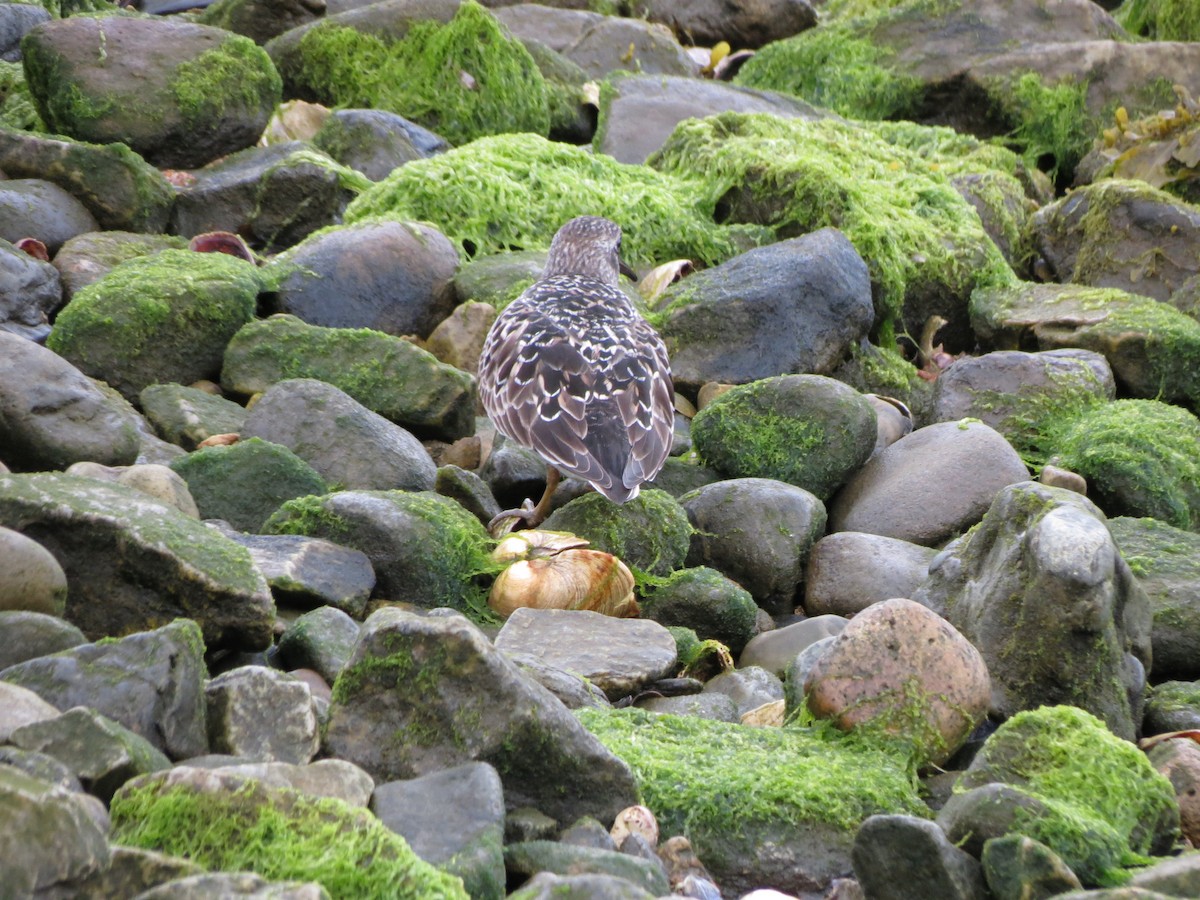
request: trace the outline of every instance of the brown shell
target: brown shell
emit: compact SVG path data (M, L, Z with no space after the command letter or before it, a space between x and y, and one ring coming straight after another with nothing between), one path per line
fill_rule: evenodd
M488 604L497 613L506 617L519 607L546 609L586 610L619 617L638 616L638 606L634 596L634 578L627 566L616 557L601 551L573 548L545 557L516 561L498 576L489 595Z

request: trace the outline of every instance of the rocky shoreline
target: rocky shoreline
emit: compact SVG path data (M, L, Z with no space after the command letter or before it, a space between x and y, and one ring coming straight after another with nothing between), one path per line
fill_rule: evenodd
M879 0L510 4L449 0L245 0L118 7L104 0L48 0L45 6L0 3L0 897L694 897L894 900L1199 896L1200 666L1200 207L1196 207L1200 18L1177 2ZM567 478L543 527L497 544L485 523L543 489L543 461L498 435L479 409L474 371L496 312L537 278L556 228L580 213L612 218L641 280L624 284L669 347L677 408L672 454L654 483L620 507Z

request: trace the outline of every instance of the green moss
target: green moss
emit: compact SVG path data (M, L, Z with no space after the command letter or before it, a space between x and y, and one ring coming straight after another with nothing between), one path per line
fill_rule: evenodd
M1192 0L1126 0L1112 15L1129 33L1163 41L1200 41L1200 7Z
M31 96L26 82L22 65L17 62L0 61L0 126L32 131L44 130L44 126Z
M1173 788L1135 745L1117 738L1095 717L1075 707L1059 706L1019 712L994 732L954 790L961 791L997 781L1017 786L1047 803L1056 815L1018 817L1017 831L1052 847L1086 883L1121 881L1115 867L1144 863L1166 832L1178 831L1178 809Z
M82 14L93 14L106 15L123 13L120 7L108 0L38 0L38 4L48 11L53 18L66 18L70 16Z
M1085 476L1098 495L1098 502L1111 514L1149 516L1187 530L1200 531L1200 420L1184 409L1153 400L1122 400L1099 405L1070 424L1055 444L1062 465Z
M1066 82L1055 85L1045 84L1038 74L1030 72L1022 75L1014 81L1010 79L999 81L993 86L992 95L999 99L1004 116L1016 124L1007 138L1031 167L1039 167L1055 176L1072 172L1101 129L1101 117L1090 115L1087 106L1087 82Z
M169 86L186 124L197 125L220 119L229 107L252 109L264 104L269 110L279 103L282 90L282 81L269 56L249 38L232 34L221 44L177 66Z
M789 93L848 117L858 119L879 119L911 115L925 87L921 79L904 73L902 67L894 66L894 52L860 36L860 30L837 22L823 27L811 29L793 37L767 44L743 65L733 82L745 87Z
M349 205L344 221L353 223L377 216L434 222L459 249L463 258L512 250L545 250L559 227L570 218L585 214L606 215L623 228L623 257L631 264L654 264L675 258L690 258L707 265L719 263L768 238L763 228L715 225L712 219L714 202L693 175L667 175L639 165L626 165L578 147L547 141L531 133L479 139L468 146L401 166Z
M752 596L739 585L715 570L705 567L677 570L659 584L647 587L641 603L641 615L667 626L685 626L695 630L697 636L716 639L738 653L755 632L758 608Z
M964 295L978 286L1012 284L1016 277L984 230L977 213L931 161L860 126L835 120L808 121L757 114L725 113L705 119L683 121L648 165L677 176L694 170L704 171L709 202L727 207L730 219L768 226L781 239L832 225L843 231L869 266L876 295L877 319L900 321L906 294L931 291Z
M393 43L341 26L322 24L307 31L299 45L306 62L300 83L328 103L341 106L359 106L391 110L431 128L454 143L465 143L482 136L524 131L545 136L550 128L549 94L545 80L527 49L504 30L492 15L472 0L465 0L449 23L422 20L414 22L402 39Z
M642 801L656 814L662 834L685 834L702 858L734 837L759 834L763 842L777 840L788 831L820 823L850 837L864 818L877 813L929 814L917 794L903 755L829 728L758 728L690 717L650 714L640 710L579 710L576 714L586 727L633 770Z
M313 798L292 790L268 790L253 782L234 792L201 793L183 786L166 788L158 780L119 792L112 802L113 843L147 849L190 859L212 871L252 871L272 880L319 881L333 898L422 898L466 898L461 881L421 861L404 840L368 813L334 798Z
M1156 707L1160 718L1164 717L1172 713L1187 713L1200 718L1200 682L1168 681L1154 686L1149 690L1148 703Z

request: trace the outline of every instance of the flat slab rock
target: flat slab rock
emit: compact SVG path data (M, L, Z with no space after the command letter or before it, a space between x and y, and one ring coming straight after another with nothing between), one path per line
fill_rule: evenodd
M543 610L525 608L514 611L496 637L495 646L506 653L532 655L553 666L580 674L599 687L611 701L631 694L644 685L669 675L675 665L677 656L674 639L664 626L649 620L621 619L581 610Z

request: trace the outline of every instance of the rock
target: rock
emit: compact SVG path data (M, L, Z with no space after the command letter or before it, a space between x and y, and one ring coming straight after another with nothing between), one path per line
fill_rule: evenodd
M428 491L434 488L436 466L422 445L411 433L374 412L335 386L312 379L289 379L272 384L249 411L242 429L243 438L260 438L286 447L315 469L329 483L338 485L343 489Z
M612 711L582 710L576 714L612 751L631 762L644 803L655 811L661 834L680 835L686 830L691 847L684 853L677 838L664 842L659 854L690 857L692 866L667 866L679 875L695 871L696 856L728 896L737 896L766 883L792 893L823 893L833 878L849 871L851 850L860 820L873 813L925 814L897 756L821 736L809 729L755 728L693 717L659 716L637 709ZM702 798L722 797L722 803L707 807Z
M15 895L31 896L58 883L85 876L108 866L111 853L103 827L93 818L92 811L84 796L30 777L10 766L0 764L0 810L7 825L0 832L0 855L5 861L5 890Z
M330 896L318 882L272 882L258 875L247 872L199 874L176 878L153 887L137 895L140 900L204 900L213 896L246 897L256 900L326 900Z
M538 873L509 895L512 900L651 900L655 895L625 878L606 874L581 874L559 875L546 870Z
M870 457L876 440L876 416L869 402L856 391L832 379L815 375L786 375L761 380L729 390L703 408L693 420L692 435L695 447L705 462L731 478L771 478L797 485L824 500Z
M744 669L750 666L758 666L779 677L784 675L797 657L809 646L828 637L840 634L849 621L839 616L825 615L799 621L758 635L749 642L738 660L739 668Z
M173 462L170 467L185 480L203 518L224 520L239 531L261 532L265 521L286 501L325 493L328 489L325 480L309 465L287 448L255 437L225 446L211 446L197 450Z
M805 574L803 608L810 617L829 614L851 617L876 603L893 598L909 597L926 578L930 562L936 554L935 550L894 538L851 531L844 531L824 536L813 545Z
M350 657L359 634L359 625L343 611L326 606L318 608L297 618L280 637L278 655L280 663L289 668L308 668L316 671L331 685Z
M1185 409L1154 400L1120 400L1089 409L1070 422L1064 423L1056 441L1056 462L1086 478L1094 501L1110 515L1149 516L1176 527L1194 530L1200 528L1200 466L1196 465L1194 450L1200 440L1200 420Z
M154 384L143 389L139 395L139 402L145 416L160 437L187 450L194 450L199 443L215 435L241 432L248 413L241 405L203 390L178 384Z
M485 525L502 510L486 484L475 472L466 470L455 465L441 464L435 477L435 492L454 500L474 515Z
M79 290L95 282L122 262L135 258L151 255L165 249L187 249L187 242L182 238L159 234L142 234L124 231L89 232L69 239L54 257L52 263L59 272L62 280L64 302L69 302Z
M737 654L757 631L757 606L751 594L716 570L704 566L678 570L669 576L666 582L646 592L640 605L641 616L667 626L680 626L691 628L701 640L717 640Z
M138 452L137 416L130 408L116 402L75 367L55 353L29 341L0 331L0 448L0 459L16 471L64 468L77 461L88 460L111 465L133 464Z
M26 611L0 611L0 631L5 637L0 643L0 670L25 660L47 655L85 643L87 639L78 628L56 616Z
M246 36L260 45L294 27L314 22L324 15L326 8L325 0L223 0L205 8L197 19L201 24L213 26Z
M964 774L937 819L951 841L976 856L986 840L1015 832L1039 841L1055 851L1084 884L1095 884L1128 853L1152 854L1168 847L1178 834L1178 812L1173 789L1135 746L1112 735L1098 719L1074 707L1048 707L1016 714L991 735Z
M317 497L306 497L286 503L263 525L265 534L300 534L328 539L365 553L374 568L377 580L373 596L427 608L448 607L483 616L486 590L471 581L477 573L489 570L487 535L479 521L454 502L429 492L377 491L344 491Z
M808 708L817 718L832 719L840 729L882 732L910 745L917 761L941 766L957 751L986 716L990 698L988 671L978 650L945 620L912 600L897 598L876 603L854 617L814 665L804 685Z
M222 30L180 21L146 17L72 17L40 25L27 35L23 51L28 83L50 131L98 144L122 141L155 166L185 168L201 165L225 154L247 147L257 139L280 98L281 83L266 54L249 40Z
M1001 898L1028 896L1055 896L1082 887L1078 878L1055 852L1040 842L1019 834L1011 834L1003 837L993 838L984 843L982 853L983 872L989 889L994 896Z
M383 824L403 837L421 859L463 879L464 885L472 898L501 898L505 896L504 835L505 805L500 777L492 766L483 762L471 762L409 780L388 782L377 786L371 798L371 809Z
M932 424L913 432L876 455L852 477L830 506L829 531L854 531L877 534L927 546L937 546L979 521L1000 489L1028 478L1027 470L1015 450L997 431L981 423L969 421Z
M1135 578L1149 598L1153 613L1152 643L1153 673L1156 681L1200 679L1200 662L1193 651L1200 637L1200 537L1152 518L1109 518L1108 526L1119 551L1129 564Z
M79 780L87 791L107 803L118 788L134 776L170 768L170 760L147 740L107 717L85 707L75 707L54 718L26 725L13 731L8 741L18 748L45 753L64 763Z
M344 760L325 759L302 765L280 762L229 763L222 760L226 758L210 756L182 764L176 769L191 766L214 769L220 774L252 779L270 788L288 788L314 798L330 797L339 800L351 806L367 808L375 786L373 780L360 768ZM204 759L223 761L211 766L201 765Z
M568 532L590 542L590 548L615 555L628 565L658 576L665 576L684 565L690 531L686 514L674 498L662 491L650 489L643 491L635 498L621 505L613 504L598 494L590 492L579 497L553 513L543 524L544 530Z
M403 900L434 896L466 900L460 881L420 861L408 846L365 810L331 798L313 798L293 790L269 787L242 775L183 767L132 780L112 800L113 842L178 855L209 860L214 868L237 871L260 870L271 878L306 878L327 883L338 896L367 896L385 894ZM228 838L230 833L265 831L252 846ZM196 897L229 896L229 888L210 888ZM163 886L161 897L186 896ZM277 827L261 829L263 820L277 823Z
M1200 684L1195 682L1166 681L1153 686L1147 699L1143 728L1144 734L1153 735L1176 731L1200 730Z
M11 62L19 62L21 58L19 44L21 37L35 26L51 19L50 13L43 7L30 4L21 4L13 3L0 10L0 61Z
M619 877L649 892L654 896L661 896L669 892L669 884L661 865L615 851L551 841L531 841L507 844L504 849L505 868L519 877L529 877L539 872L550 872L560 875L598 874Z
M186 860L154 852L112 845L109 865L102 870L94 871L83 877L59 884L58 890L64 895L93 898L117 896L136 897L146 891L169 882L180 883L179 879L201 874L203 870L201 866ZM57 897L58 893L47 895Z
M318 724L311 693L307 684L278 671L260 666L241 666L213 678L204 689L208 716L208 737L210 748L215 752L266 760L300 764L308 763L319 749Z
M58 717L61 713L58 709L43 700L34 692L18 685L0 681L0 744L8 744L11 734L22 727ZM8 625L6 616L0 616L0 624ZM8 666L0 660L0 671ZM12 764L7 759L3 761ZM8 632L6 631L6 644Z
M1200 833L1200 764L1200 750L1195 743L1185 737L1162 741L1148 750L1148 757L1155 769L1169 779L1174 790L1179 807L1181 832L1184 839L1194 844ZM1189 867L1194 886L1197 873L1194 867Z
M237 330L253 318L261 280L254 266L225 254L166 249L153 256L128 260L79 292L57 318L46 345L93 377L101 378L133 402L149 384L172 382L185 383L218 376L226 345Z
M630 71L656 75L694 75L698 68L668 29L648 22L616 17L604 16L585 29L576 41L561 51L563 55L581 68L592 78L598 80L615 71Z
M236 232L253 248L274 254L297 243L332 222L337 221L354 193L351 187L357 179L360 190L367 182L307 143L292 141L263 147L257 146L241 150L189 173L188 182L180 188L171 216L171 232L190 237L218 231Z
M533 656L553 666L580 674L601 689L611 701L634 693L647 684L670 674L676 665L676 645L669 632L657 622L616 618L589 611L519 608L510 615L494 640L496 648L508 654Z
M533 805L562 822L587 814L606 822L635 800L633 780L625 764L607 752L554 697L526 677L474 627L460 616L423 617L385 607L369 617L351 660L336 682L325 739L326 752L357 763L380 781L414 777L472 760L491 763L501 775L507 809ZM564 795L557 788L569 778L573 789Z
M229 390L246 395L262 392L274 383L291 378L314 378L338 386L363 405L420 436L453 440L474 432L475 387L470 375L438 362L432 355L399 338L364 329L334 329L307 325L295 317L279 315L247 325L233 337L226 350L221 383ZM370 360L369 371L362 370L363 360Z
M61 564L69 582L66 617L92 639L139 630L175 616L191 616L201 625L208 648L262 649L270 643L274 607L264 581L246 551L192 519L136 490L55 473L0 476L0 523L20 524L26 534L37 537Z
M674 696L656 696L652 693L635 701L634 706L656 714L666 714L695 717L711 720L735 723L740 721L736 703L728 696L721 694L707 694L703 693Z
M1133 397L1195 403L1200 394L1200 376L1196 375L1200 351L1200 323L1169 305L1117 289L1048 284L1038 285L1022 283L1012 287L982 289L972 297L971 324L983 346L1005 349L1022 345L1044 350L1076 348L1102 353L1108 361L1120 389Z
M1129 880L1129 885L1132 889L1183 897L1195 892L1200 886L1200 867L1194 854L1186 854L1158 861L1146 868L1140 870Z
M643 163L664 144L678 123L689 118L701 118L722 112L768 113L785 117L819 118L825 113L798 98L779 93L734 86L723 82L673 75L630 74L624 77L606 80L600 99L599 123L596 132L595 149L624 163Z
M444 236L432 226L415 222L375 221L322 231L278 257L271 265L280 272L279 285L271 294L269 312L291 314L312 325L345 328L369 328L390 334L427 336L455 307L455 293L451 281L458 263L458 252Z
M71 193L86 209L102 229L157 234L165 230L176 192L160 171L133 152L123 143L82 143L57 135L42 134L0 126L0 170L17 179L44 179Z
M665 23L697 46L710 46L724 40L737 49L756 49L771 42L786 38L817 25L817 14L807 0L757 0L747 3L730 4L721 0L688 0L684 3L667 0L650 0L644 7L649 20Z
M89 462L72 463L65 474L80 476L125 486L142 492L170 506L191 518L199 518L198 509L185 480L165 465L147 463L124 467L108 467Z
M1150 669L1150 604L1106 528L1104 516L1090 501L1072 492L1027 482L1000 490L980 526L947 547L930 565L930 577L912 598L944 616L981 651L992 679L992 711L1003 718L1037 706L1069 703L1099 715L1115 733L1132 740L1140 717L1145 672ZM1054 680L1029 676L1053 665Z
M380 181L398 166L417 159L426 158L448 149L449 145L443 138L393 112L375 109L338 109L331 112L313 138L314 145L344 165L361 173L373 181Z
M7 241L0 240L0 330L31 341L43 342L50 331L48 316L62 303L62 289L58 272L54 266L18 249Z
M40 240L51 254L55 253L68 238L98 229L96 221L83 204L67 191L52 182L39 179L12 179L0 183L0 238L13 243L28 237Z
M948 900L981 900L988 895L979 861L952 844L936 824L925 819L903 815L875 815L867 818L857 832L852 855L855 875L866 894L879 900L904 900L920 896L944 898Z
M870 279L866 265L842 232L828 228L749 251L720 265L689 276L667 290L658 301L668 313L660 329L671 355L672 373L677 389L695 390L709 381L742 384L783 374L829 374L867 334L873 320Z
M38 542L11 528L0 527L0 610L39 613L51 616L61 616L65 611L68 588L66 576L56 558Z
M200 632L194 621L178 620L172 624L107 643L93 643L23 662L0 671L0 680L28 688L61 710L86 705L145 739L175 760L207 752L202 679L206 676Z
M432 330L426 342L426 348L441 361L473 374L477 373L479 357L486 336L497 315L496 310L490 304L473 301L466 301L458 306Z
M324 540L296 535L248 535L229 529L219 529L229 538L247 548L252 558L267 580L269 586L281 605L304 609L326 605L359 618L363 616L376 579L369 557L360 551Z
M739 719L747 713L764 705L784 698L783 685L778 677L760 666L743 666L742 668L717 675L705 682L704 693L718 693L726 695L734 702Z
M508 653L510 658L524 674L545 688L562 702L569 709L578 709L586 707L609 708L611 705L603 691L596 685L582 676L542 661L537 654Z

